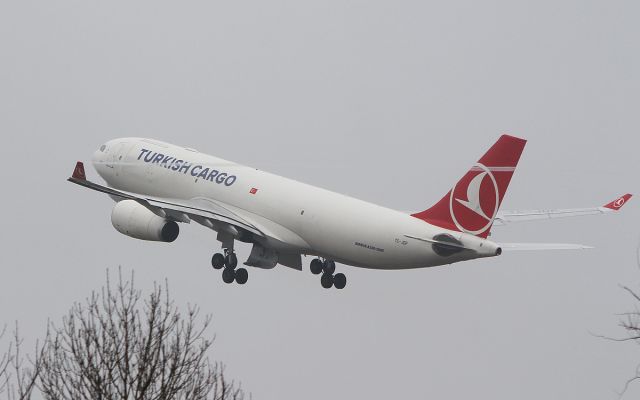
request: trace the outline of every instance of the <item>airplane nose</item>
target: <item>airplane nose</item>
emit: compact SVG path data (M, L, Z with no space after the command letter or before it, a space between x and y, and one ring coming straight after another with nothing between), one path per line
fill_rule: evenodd
M92 156L92 163L96 171L102 176L104 172L107 148L107 144L103 144L100 148L95 151Z
M93 153L92 158L92 163L96 168L102 161L102 155L105 153L103 153L99 150L97 150Z

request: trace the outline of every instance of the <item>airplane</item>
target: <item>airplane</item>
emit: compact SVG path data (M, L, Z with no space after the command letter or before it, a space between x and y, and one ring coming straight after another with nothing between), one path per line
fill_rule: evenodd
M421 212L409 213L394 210L201 153L195 150L147 138L124 138L108 141L93 153L92 164L106 186L87 180L83 163L79 161L68 181L108 195L116 202L111 215L112 225L121 233L137 239L172 243L179 235L179 223L195 222L217 232L222 251L214 254L211 260L213 268L222 270L222 280L226 283L246 284L248 277L247 268L239 268L234 246L235 241L253 244L245 266L270 269L278 264L298 270L303 270L302 256L314 256L309 266L312 273L321 276L321 287L343 289L348 281L343 273L336 273L336 262L355 267L391 270L423 268L500 255L503 250L531 250L582 249L588 246L570 244L498 243L488 239L493 226L523 221L609 213L618 211L633 195L626 194L603 206L586 208L503 212L499 209L526 143L525 139L503 134L494 144L435 205Z

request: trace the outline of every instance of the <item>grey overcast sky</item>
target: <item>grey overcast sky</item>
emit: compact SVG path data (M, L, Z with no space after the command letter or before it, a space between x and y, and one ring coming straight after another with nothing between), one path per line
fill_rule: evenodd
M247 286L225 285L208 262L219 246L213 233L197 225L183 226L181 237L172 245L141 242L119 234L110 226L111 199L65 182L77 160L87 160L102 141L125 136L155 137L400 210L423 210L439 199L502 132L529 139L502 209L552 208L600 205L625 192L640 193L638 151L640 127L640 3L636 1L257 1L172 1L0 0L0 132L2 139L2 228L0 232L0 324L18 320L28 341L43 335L47 318L59 319L70 307L104 282L105 268L134 269L140 289L167 277L178 304L195 303L214 316L215 357L228 364L228 374L241 380L257 399L397 398L468 399L614 399L640 360L640 346L599 340L589 333L622 336L616 314L634 309L634 302L617 285L640 287L640 271L636 264L640 199L634 199L620 215L531 223L493 229L496 242L570 242L596 245L592 251L519 253L438 268L396 272L362 270L339 265L350 281L345 291L323 291L315 275L283 268L251 271ZM626 393L627 400L640 397L640 383Z

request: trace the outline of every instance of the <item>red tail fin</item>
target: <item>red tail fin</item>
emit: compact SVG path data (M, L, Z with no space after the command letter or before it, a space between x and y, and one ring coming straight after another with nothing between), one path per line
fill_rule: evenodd
M503 135L442 199L432 207L422 212L413 214L414 217L421 219L433 225L452 230L469 233L484 238L488 236L494 219L500 206L527 140L507 135Z

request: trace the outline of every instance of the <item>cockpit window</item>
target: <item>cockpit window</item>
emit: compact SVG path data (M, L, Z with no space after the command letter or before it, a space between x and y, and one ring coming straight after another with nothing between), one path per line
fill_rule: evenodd
M105 148L106 150L106 145L103 144L100 148L100 151L103 152L104 152Z

